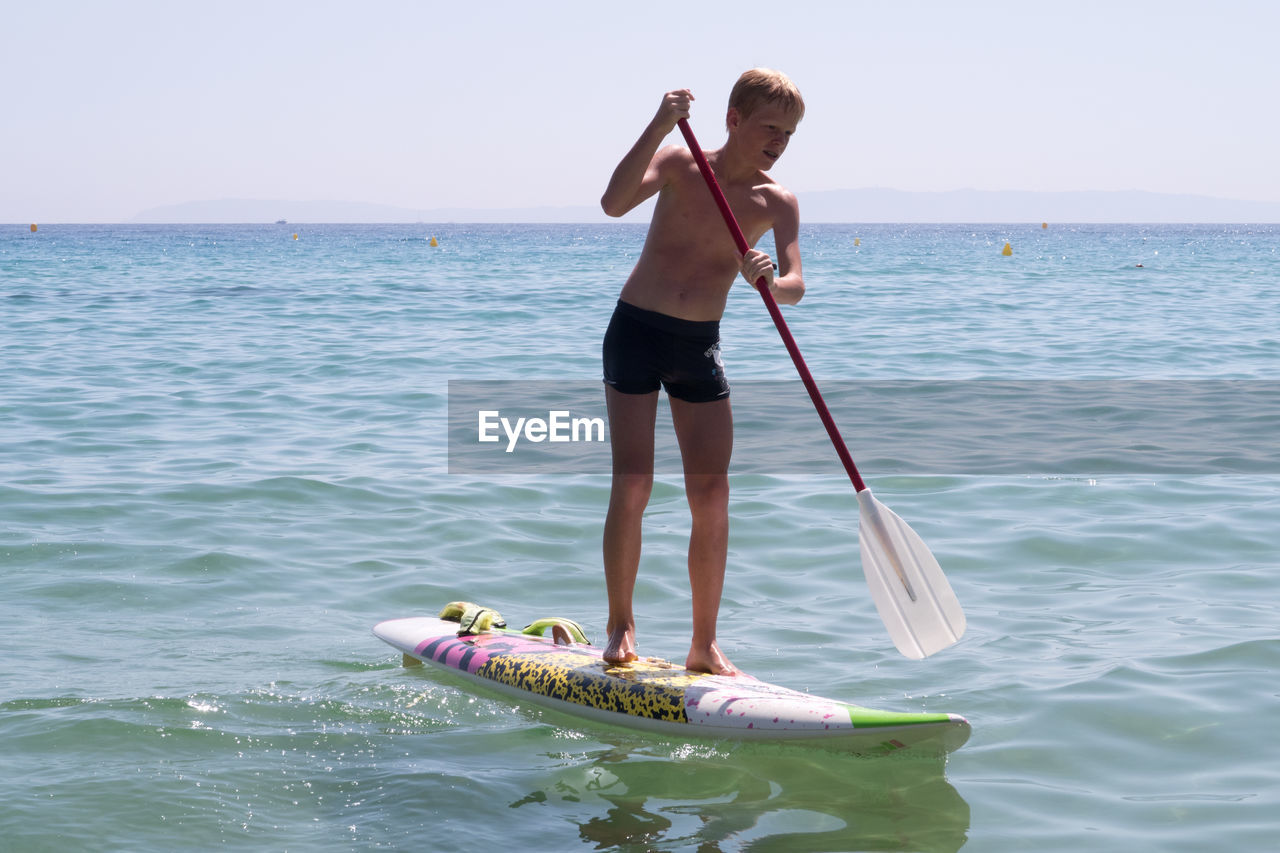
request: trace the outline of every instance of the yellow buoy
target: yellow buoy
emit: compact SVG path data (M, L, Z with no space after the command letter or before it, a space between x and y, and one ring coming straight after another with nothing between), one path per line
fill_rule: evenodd
M1047 229L1048 225L1047 226L1047 222L1042 222L1042 229Z
M33 233L37 232L38 228L36 223L32 223L30 226L30 231Z
M438 241L433 235L429 240L429 245L432 247L438 247Z
M1011 243L1006 242L1001 252L1002 256L1011 256L1012 252Z
M292 235L292 239L295 240L299 240L297 232Z
M861 244L860 238L855 238L854 243L855 247L860 246Z

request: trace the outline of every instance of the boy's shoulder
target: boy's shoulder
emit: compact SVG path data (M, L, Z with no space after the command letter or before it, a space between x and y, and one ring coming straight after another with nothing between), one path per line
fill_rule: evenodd
M776 205L791 210L798 210L798 199L793 192L767 173L761 172L761 182L758 187L759 191L767 197L772 205Z
M795 194L776 179L764 172L761 172L761 189L777 197L782 200L794 202L796 198Z
M697 165L691 151L684 145L672 143L659 149L654 158L658 165L662 167L675 166L682 168L690 166L696 169Z

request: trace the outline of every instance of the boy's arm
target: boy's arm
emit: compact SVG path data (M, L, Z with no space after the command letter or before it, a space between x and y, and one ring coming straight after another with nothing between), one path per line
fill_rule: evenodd
M658 148L680 119L688 117L693 96L688 90L677 90L666 94L659 109L640 137L616 168L601 200L601 207L607 215L614 217L622 216L656 193L666 181L661 172L663 158L658 156Z
M796 304L802 299L805 289L798 238L799 224L798 202L790 191L782 190L773 202L776 209L772 228L778 257L776 274L773 267L773 260L766 254L757 250L750 251L743 257L742 270L744 277L753 285L762 275L766 278L771 293L778 304Z

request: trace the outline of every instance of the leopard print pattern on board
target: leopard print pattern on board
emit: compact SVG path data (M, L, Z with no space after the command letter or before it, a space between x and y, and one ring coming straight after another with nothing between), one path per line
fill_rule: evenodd
M688 722L684 702L684 690L705 675L641 661L622 667L609 665L599 661L551 652L536 654L507 655L499 652L492 655L476 674L495 681L542 695L594 708L663 721Z

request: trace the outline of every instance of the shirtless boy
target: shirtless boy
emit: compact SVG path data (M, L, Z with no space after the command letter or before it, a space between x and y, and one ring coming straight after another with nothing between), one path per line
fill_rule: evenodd
M732 417L719 346L719 325L731 286L740 272L750 284L763 276L778 304L795 304L804 294L798 239L798 208L795 196L765 174L783 153L805 110L800 93L786 76L763 68L743 73L731 93L726 117L727 139L722 148L705 154L750 246L772 228L778 255L776 274L772 257L754 249L741 257L690 152L682 146L659 147L681 118L688 118L693 97L689 90L669 91L639 139L619 163L602 198L602 208L609 216L621 216L657 193L658 198L643 250L623 289L604 339L604 373L612 449L613 476L603 544L609 611L605 660L619 664L637 659L632 597L640 560L642 519L653 485L655 423L659 386L666 388L682 461L691 521L688 564L692 595L693 637L685 666L691 670L723 674L738 674L716 643L716 626L726 564L728 539L728 470L732 447Z

